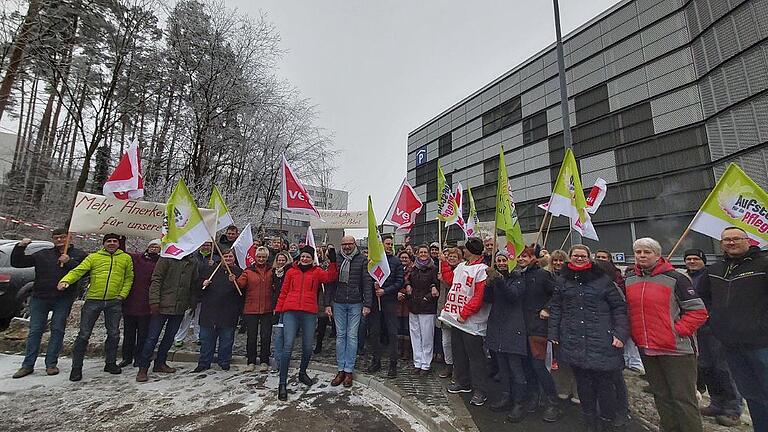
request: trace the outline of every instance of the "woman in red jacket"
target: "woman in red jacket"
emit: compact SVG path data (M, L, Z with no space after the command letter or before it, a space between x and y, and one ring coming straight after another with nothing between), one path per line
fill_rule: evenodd
M245 290L245 300L243 310L244 319L247 329L247 340L246 344L247 362L246 372L253 372L260 360L260 372L264 373L269 371L269 363L273 310L272 296L273 292L273 269L267 265L269 253L268 249L262 246L257 248L255 252L255 262L243 271L237 281L238 286ZM260 350L257 351L257 343L260 339Z
M306 372L312 353L318 307L317 301L320 284L328 284L336 281L338 277L335 249L329 246L328 251L328 258L330 262L327 271L314 264L315 249L310 246L306 246L301 249L298 262L286 272L275 312L283 313L283 350L280 362L278 400L287 400L287 375L294 340L300 327L302 331L302 353L299 374L299 381L308 386L312 386L313 382Z

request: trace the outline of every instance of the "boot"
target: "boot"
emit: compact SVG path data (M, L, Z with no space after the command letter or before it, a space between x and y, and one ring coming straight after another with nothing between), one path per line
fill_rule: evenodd
M390 361L387 376L389 378L396 378L397 376L397 362L394 362Z
M314 382L305 371L300 371L298 378L300 382L308 386L313 386Z
M453 365L446 365L444 369L437 375L441 378L451 378L453 374Z
M174 368L169 366L165 363L157 364L156 362L153 368L153 372L162 373L175 373L177 370Z
M320 354L322 350L322 340L318 338L317 343L316 341L316 346L313 352L315 354Z
M72 368L70 375L69 380L75 382L80 381L82 378L82 368Z
M286 384L280 384L278 390L278 399L281 401L287 401L288 398L287 393L287 388Z
M344 371L339 371L336 376L335 376L331 382L331 386L334 387L341 385L344 381L346 374Z
M555 422L559 420L562 414L562 412L559 407L557 403L550 401L546 403L542 417L542 420L546 422Z
M139 382L147 382L148 380L148 368L139 368L139 370L136 376L136 381Z
M119 366L113 363L109 364L106 364L104 368L104 372L107 372L111 374L121 374L122 370Z
M374 358L369 366L366 370L367 373L373 373L378 372L381 368L381 361L378 359Z
M527 413L524 407L521 403L518 402L513 404L512 409L510 413L507 417L507 420L512 423L517 423L523 420Z
M508 393L503 393L501 398L495 402L489 405L489 409L494 412L502 412L507 410L512 407L512 401Z

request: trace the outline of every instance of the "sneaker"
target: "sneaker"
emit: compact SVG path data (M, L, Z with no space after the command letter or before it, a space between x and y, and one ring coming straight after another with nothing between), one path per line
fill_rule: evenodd
M471 388L467 386L467 387L459 385L456 383L451 383L448 387L447 389L448 393L454 394L463 393L471 393L472 389Z
M49 376L58 375L60 371L59 372L59 368L55 366L51 366L46 368L46 374Z
M483 406L487 400L487 396L481 391L475 391L470 401L470 404L476 406Z
M81 380L82 378L82 369L80 368L73 368L70 373L69 380L73 382L77 382Z
M719 425L729 427L735 427L741 425L741 420L740 416L736 415L716 415L716 421Z
M12 378L16 379L24 377L33 373L33 369L31 368L26 368L22 367L12 376Z
M183 341L175 341L174 343L174 347L178 348L183 347L184 343Z
M248 373L254 372L256 369L256 365L254 364L249 364L245 367L244 371Z
M206 367L199 365L191 372L194 373L199 373L205 371L209 369L209 367Z
M446 365L446 367L440 372L438 376L441 378L448 378L452 377L453 373L453 365Z
M117 374L121 374L122 371L120 367L113 363L109 364L106 364L104 368L104 372L108 372L108 373L116 375Z

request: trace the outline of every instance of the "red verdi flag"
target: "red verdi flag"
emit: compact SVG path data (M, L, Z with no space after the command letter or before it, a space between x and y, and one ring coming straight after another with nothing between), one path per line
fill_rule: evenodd
M286 210L312 215L321 219L318 211L314 204L312 199L306 189L295 175L293 171L283 155L282 164L281 207Z
M137 199L142 198L144 194L143 179L141 172L140 154L137 141L133 140L113 172L103 186L103 192L105 196L113 197L122 200Z
M421 211L423 204L409 183L405 178L385 218L391 222L397 227L398 231L406 233L410 231L415 223L416 215Z

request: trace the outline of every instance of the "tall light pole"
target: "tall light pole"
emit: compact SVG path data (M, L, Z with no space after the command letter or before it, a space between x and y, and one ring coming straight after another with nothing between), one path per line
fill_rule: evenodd
M558 71L560 87L561 105L563 132L563 141L565 149L573 148L573 144L570 123L568 103L568 95L564 59L564 52L563 48L559 6L558 0L553 0L554 6L554 15L556 35L556 48L558 67ZM571 245L581 243L581 235L574 230L571 234Z

